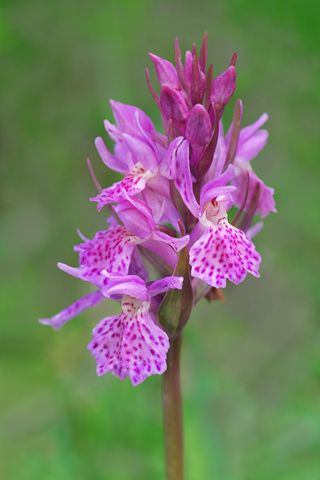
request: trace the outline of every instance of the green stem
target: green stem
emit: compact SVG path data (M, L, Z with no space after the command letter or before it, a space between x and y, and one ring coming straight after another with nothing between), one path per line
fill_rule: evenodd
M171 339L170 346L167 357L167 369L163 375L163 400L164 422L165 445L166 459L166 480L183 480L183 436L182 413L181 391L180 380L180 354L182 339L181 334L175 338Z

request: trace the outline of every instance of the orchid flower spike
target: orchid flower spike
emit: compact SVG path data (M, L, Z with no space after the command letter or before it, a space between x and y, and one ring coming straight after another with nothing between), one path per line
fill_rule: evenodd
M150 375L163 373L166 369L166 358L168 350L189 320L194 304L202 298L220 299L224 296L217 291L209 295L215 289L225 288L228 280L236 284L243 281L248 273L258 278L261 258L252 241L252 237L262 228L263 224L254 220L257 213L262 219L270 212L276 212L273 189L265 185L252 169L251 162L266 144L268 132L262 128L268 117L265 113L253 124L241 129L243 105L240 99L236 100L232 124L225 136L223 126L223 111L234 95L236 84L236 53L224 71L214 78L212 63L207 66L208 42L206 32L198 54L195 44L182 58L177 38L175 45L175 64L150 53L160 86L158 93L153 89L147 69L148 86L160 112L164 133L158 132L152 121L140 108L110 100L115 123L105 120L105 129L114 143L113 153L109 152L102 138L97 138L95 143L103 164L123 176L111 186L101 187L88 160L89 170L99 193L89 200L97 203L97 209L103 213L108 209L108 227L95 233L88 239L78 232L83 242L73 248L79 255L79 267L74 267L58 262L58 267L69 274L94 285L94 290L51 318L42 318L39 322L57 329L89 307L93 307L106 298L111 298L121 303L122 309L119 315L103 318L93 331L93 338L87 347L97 360L97 372L99 376L109 371L119 378L129 377L133 385L137 385ZM239 208L234 220L229 224L227 212L233 206Z

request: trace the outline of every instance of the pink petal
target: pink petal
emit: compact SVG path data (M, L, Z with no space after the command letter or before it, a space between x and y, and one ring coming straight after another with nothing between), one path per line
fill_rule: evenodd
M271 211L276 213L277 211L275 206L275 202L273 197L274 189L265 185L263 181L251 170L248 170L249 174L249 188L246 206L249 206L253 196L257 183L259 183L260 187L260 191L258 205L255 213L258 213L260 211L261 218L266 217L269 213ZM237 188L233 195L236 206L240 207L243 204L246 188L247 179L246 174L246 169L241 167L240 173L232 180L232 184Z
M93 339L88 346L89 351L95 356L97 363L97 374L100 376L110 371L117 377L124 380L128 374L131 381L134 386L139 384L145 380L145 378L153 374L162 374L166 369L166 355L169 348L169 340L167 336L153 321L148 311L148 308L143 306L138 308L140 302L129 297L123 301L123 312L118 316L112 317L108 317L102 320L93 331Z
M170 198L162 194L157 190L150 189L150 185L154 179L151 179L143 192L143 196L145 200L150 207L151 208L155 224L156 223L168 223L172 225L178 232L179 228L178 220L180 216L177 210L173 204ZM167 180L162 177L160 177L163 180Z
M150 171L146 170L141 163L137 163L132 171L125 176L123 180L114 184L110 187L105 189L99 194L95 197L90 198L90 200L98 202L97 208L99 212L103 207L109 203L117 202L124 197L122 191L124 190L128 195L133 196L142 191L143 191L147 182L153 175Z
M224 195L234 191L236 187L230 186L225 186L233 177L234 179L235 170L233 165L229 165L225 172L217 177L211 180L204 185L201 191L200 200L201 214L204 209L206 204L216 197L220 195ZM231 204L229 208L233 205Z
M242 282L248 272L259 278L258 270L261 259L260 255L256 251L252 242L244 233L228 223L220 223L219 227L214 225L191 247L190 254L191 275L202 280L206 283L217 288L226 286L226 278L236 284Z
M152 236L148 239L144 240L142 246L149 250L157 255L173 269L174 269L177 263L179 257L175 252L172 247L167 244L167 243L156 240L154 240Z
M136 236L143 239L149 237L155 227L155 225L151 211L147 204L141 200L136 198L131 198L127 195L127 200L121 200L115 208L116 212L122 222L131 233Z
M101 272L106 275L108 279L106 286L103 290L103 294L107 297L110 297L116 299L121 298L125 295L131 298L137 299L142 302L150 302L150 295L145 283L144 280L136 276L132 275L122 276L124 275L113 276L107 274L109 273L104 270Z
M141 139L123 133L123 138L126 144L131 152L134 159L139 162L144 166L146 170L150 170L152 172L156 172L158 169L158 160L155 154L155 149L150 146L147 142Z
M160 85L168 85L174 88L179 88L179 83L177 73L175 68L172 63L157 56L149 52L149 55L155 66L158 79Z
M156 130L151 120L142 110L137 107L110 100L110 102L114 117L118 128L121 132L136 136L141 137L141 133L134 119L135 113L138 112L139 116L139 121L142 128L147 132L151 134Z
M264 225L263 222L258 222L258 223L254 225L246 231L246 236L251 239L260 232Z
M125 174L128 172L128 167L126 163L121 160L110 153L107 148L102 138L98 137L97 139L96 137L95 143L96 147L101 158L105 165L109 168L120 173ZM124 158L126 157L121 157Z
M170 277L166 277L156 281L151 284L148 288L149 292L151 296L154 296L172 289L177 289L181 290L182 289L183 281L183 277L180 277L172 276Z
M177 148L181 145L183 141L183 137L179 136L173 140L170 144L166 153L160 164L160 173L164 176L169 179L175 179L176 175L175 166L176 166L176 162Z
M94 284L100 285L104 278L101 274L101 270L104 269L111 273L118 273L122 275L127 275L128 273L132 253L136 245L142 242L142 240L134 236L123 226L118 226L109 230L97 232L93 239L85 243L75 246L74 250L79 252L79 261L82 273L78 276L83 280L88 281Z
M182 237L178 238L171 237L171 236L165 233L160 231L154 230L152 234L152 239L158 241L163 242L169 245L177 252L181 251L189 242L189 235L186 235Z
M122 136L122 131L120 130L113 124L108 120L107 119L104 121L104 125L107 132L111 139L116 143L123 143Z
M65 323L79 314L86 309L94 306L101 302L105 298L100 290L93 292L78 300L74 303L51 318L49 319L43 318L38 321L45 325L50 325L56 330L60 329Z
M214 155L213 161L208 171L207 176L208 180L218 176L222 173L226 158L227 154L227 147L225 142L223 125L221 119L219 122L219 126L218 139Z
M256 133L261 126L268 120L268 115L269 114L265 113L261 115L261 116L257 121L250 125L241 129L240 137L240 141L243 142L247 141L252 135Z

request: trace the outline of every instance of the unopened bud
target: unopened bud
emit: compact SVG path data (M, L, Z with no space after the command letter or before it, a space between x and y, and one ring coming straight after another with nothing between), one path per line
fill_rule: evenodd
M201 104L196 104L193 108L189 114L186 125L186 137L190 144L198 143L199 145L203 146L209 143L212 133L212 129L210 117L207 111Z
M164 85L161 90L160 98L160 102L163 113L168 120L172 119L174 124L179 128L186 121L189 111L184 98L179 92L166 85Z
M178 76L175 68L172 63L157 56L153 54L149 53L149 55L155 66L158 79L161 86L168 85L174 88L178 88L179 86Z
M214 102L218 110L223 109L227 103L228 103L234 92L236 87L236 72L234 67L230 66L229 68L215 79L212 85L210 95L210 103Z

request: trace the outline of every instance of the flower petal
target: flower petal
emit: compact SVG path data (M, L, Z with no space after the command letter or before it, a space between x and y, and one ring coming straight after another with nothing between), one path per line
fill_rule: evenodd
M154 240L163 242L169 245L177 252L181 251L189 242L190 238L188 234L182 237L178 238L173 237L163 232L155 230L152 234L152 239Z
M261 126L268 120L268 115L269 114L265 113L261 115L261 116L257 121L250 125L241 129L240 137L239 142L244 142L248 140L252 135L256 133Z
M120 296L127 295L143 302L150 301L150 296L144 280L138 276L132 275L128 275L110 274L106 270L102 270L102 275L104 275L107 279L106 285L103 289L103 293L106 297L110 297L118 299L120 294Z
M122 161L121 157L119 158L111 154L108 150L102 138L98 137L97 139L96 137L95 143L96 147L101 158L105 165L109 168L120 173L125 174L128 172L128 168L127 164L123 161ZM126 158L124 157L122 156L122 158Z
M220 175L223 171L227 154L227 148L224 136L224 131L222 121L220 119L219 124L218 139L212 163L210 167L206 176L208 180L216 177Z
M200 202L201 212L202 214L206 204L219 195L224 195L234 191L235 187L230 186L226 186L227 182L229 182L234 176L234 172L235 170L233 165L229 165L225 172L219 176L207 182L203 187L201 191Z
M133 170L125 176L123 180L114 184L110 187L105 189L99 194L95 197L90 198L90 200L98 202L97 208L99 212L105 205L110 203L117 202L124 197L122 191L124 190L128 195L133 196L144 190L145 186L147 182L154 174L144 168L140 162L135 165Z
M246 231L246 236L251 239L260 232L264 225L263 222L258 222L258 223L254 225Z
M182 289L183 281L183 277L172 276L170 277L165 277L152 283L148 288L149 292L151 296L154 296L172 289L177 289L181 290Z
M180 217L179 213L173 204L170 198L166 196L158 190L159 189L155 190L149 186L152 184L153 179L151 179L143 192L143 196L146 202L152 210L153 218L155 223L168 223L172 225L176 230L179 230L178 221ZM162 177L158 177L163 180L167 180Z
M177 149L183 141L183 137L179 136L172 141L169 146L167 150L165 155L160 164L160 174L171 180L175 179L176 175L175 166L176 168L176 161Z
M269 213L271 211L276 213L277 211L275 206L275 202L273 197L274 189L265 185L263 181L250 169L248 169L249 175L249 189L246 204L245 210L249 206L255 191L257 184L259 184L260 189L259 198L255 214L260 211L261 218L266 217ZM246 174L246 168L241 168L239 174L232 180L232 184L237 188L233 195L236 206L240 207L243 204L246 188L247 179Z
M151 146L145 141L136 137L131 136L127 134L123 134L122 136L127 146L131 152L134 159L136 159L143 165L146 170L150 170L153 173L157 172L158 168L158 160L157 156L155 152L155 148L151 148Z
M103 279L101 275L101 270L104 269L111 273L116 273L127 276L128 272L132 253L136 245L142 242L142 240L134 236L127 230L125 226L118 226L105 231L99 231L92 240L75 246L74 250L79 252L79 260L81 271L79 278L100 286Z
M268 137L268 131L263 129L257 132L248 139L248 141L242 141L241 136L241 131L240 134L239 143L237 149L235 163L240 162L247 162L253 159L263 149L266 144Z
M175 159L176 163L175 164L175 185L181 196L185 204L189 209L194 216L198 218L200 211L200 207L197 202L194 195L192 179L190 170L189 153L189 144L186 140L177 148L177 153Z
M248 272L257 277L260 277L258 270L261 259L250 239L240 230L226 222L222 223L218 226L212 226L192 247L190 251L190 255L191 275L202 280L206 283L216 288L225 287L227 278L234 283L237 284L243 281Z
M105 298L101 291L99 290L87 295L78 300L74 303L51 318L49 319L43 318L38 321L45 325L50 325L56 330L60 329L65 323L79 314L86 309L94 306L101 302Z
M147 219L142 212L131 206L130 202L126 202L127 208L122 204L125 202L120 202L117 206L118 208L121 204L122 210L118 213L119 209L117 208L115 209L117 212L119 217L123 223L132 234L142 239L149 238L152 232L152 225L154 228L154 224L150 225Z
M122 222L131 233L136 236L143 239L150 236L155 226L151 211L147 204L141 200L136 198L132 198L128 196L124 193L126 199L119 202L115 209L116 212Z
M110 100L110 102L114 117L118 128L121 132L136 136L141 137L141 133L134 119L136 112L138 112L139 116L139 121L142 128L147 132L151 134L156 130L151 120L142 110L137 107Z
M102 320L93 331L93 339L88 346L89 351L95 356L97 363L97 374L100 376L110 371L117 377L124 380L128 374L131 381L134 386L139 384L145 380L145 378L153 374L162 374L166 369L166 355L169 348L169 340L167 336L153 321L148 311L149 303L137 309L137 300L127 297L123 302L123 312L118 316L112 317L108 317Z

